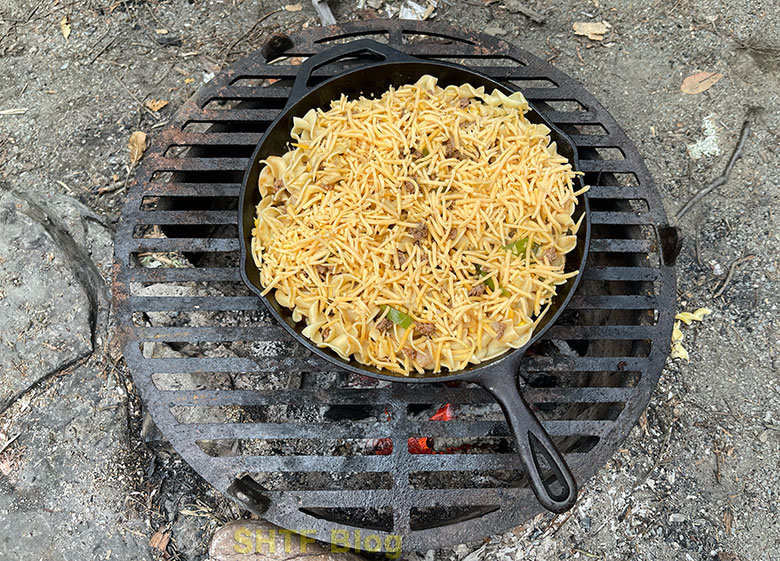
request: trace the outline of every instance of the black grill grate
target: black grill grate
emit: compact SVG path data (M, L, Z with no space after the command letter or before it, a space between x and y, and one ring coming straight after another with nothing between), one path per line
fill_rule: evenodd
M307 355L263 312L261 303L242 286L238 272L237 201L241 180L254 145L285 103L298 68L286 58L267 65L258 52L224 70L187 102L148 152L127 197L116 242L115 299L126 360L154 422L183 458L217 488L274 523L288 528L316 530L318 539L328 540L333 529L369 528L376 535L401 534L405 549L430 549L478 539L522 523L542 510L525 484L502 415L489 395L479 388L449 385L411 386L357 379ZM438 58L474 66L494 78L515 83L546 117L570 134L579 151L591 197L593 236L588 268L567 312L525 359L524 367L531 375L524 397L536 405L545 427L564 451L578 482L585 482L609 459L639 417L654 388L668 351L674 312L675 270L661 261L656 229L667 221L657 190L634 145L601 105L578 84L539 59L500 40L428 23L374 20L312 30L294 37L284 57L308 56L334 42L368 36L424 58ZM409 438L422 437L441 454L411 454ZM450 402L457 418L449 423L428 420L439 406ZM360 60L319 68L314 77L319 81ZM157 269L139 265L151 251Z

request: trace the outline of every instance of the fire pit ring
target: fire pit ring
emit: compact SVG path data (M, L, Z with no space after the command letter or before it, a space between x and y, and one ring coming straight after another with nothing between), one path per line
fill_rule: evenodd
M587 270L567 312L523 360L523 368L534 375L523 392L564 454L580 486L609 459L639 418L656 384L669 349L675 302L675 274L657 233L668 224L660 197L634 145L601 105L577 83L537 58L498 39L425 22L371 20L311 30L273 43L265 51L271 65L257 52L226 68L182 107L148 152L128 193L117 234L114 294L124 354L146 408L167 440L199 474L246 508L283 527L309 533L322 540L377 536L371 543L387 549L397 535L406 550L432 549L478 539L517 525L541 511L520 472L519 459L506 445L509 432L487 393L473 386L435 386L435 392L399 384L364 385L343 373L309 376L309 372L332 371L321 359L301 353L283 330L263 315L260 302L240 285L235 230L236 208L243 172L262 133L283 107L297 69L293 57L307 57L335 43L363 37L385 42L417 57L446 60L474 67L496 80L516 83L532 103L575 141L590 190L592 238ZM359 58L341 61L316 70L314 80L318 82L361 62ZM448 423L430 419L429 411L450 403L456 417ZM253 384L257 372L265 373L262 383ZM158 267L147 268L150 254Z

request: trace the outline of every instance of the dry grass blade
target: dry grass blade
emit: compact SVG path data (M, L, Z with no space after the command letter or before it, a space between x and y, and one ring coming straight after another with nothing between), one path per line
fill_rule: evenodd
M28 110L28 108L11 108L13 109L0 110L0 115L21 115L25 114Z
M2 445L0 447L0 454L1 454L13 444L21 435L21 433L18 433L12 437Z

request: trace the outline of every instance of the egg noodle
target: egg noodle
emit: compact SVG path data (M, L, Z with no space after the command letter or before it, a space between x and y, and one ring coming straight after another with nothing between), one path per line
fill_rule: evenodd
M547 126L531 123L523 116L529 105L521 94L486 93L469 85L438 87L436 78L425 75L415 83L391 89L377 99L335 99L328 110L313 110L294 120L292 149L283 155L267 157L259 180L260 200L252 236L252 252L266 294L274 290L278 303L292 310L293 319L307 323L302 333L320 347L330 347L342 357L402 374L447 369L455 371L525 345L559 285L578 272L564 273L565 255L575 247L578 227L572 218L577 200L572 181L576 175L567 159L558 154Z

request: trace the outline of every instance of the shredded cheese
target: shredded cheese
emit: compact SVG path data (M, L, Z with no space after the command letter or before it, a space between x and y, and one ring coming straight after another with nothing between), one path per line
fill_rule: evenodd
M576 246L574 170L551 142L547 126L530 123L523 115L529 106L521 94L486 93L467 84L443 88L429 75L414 83L390 90L377 99L335 99L328 110L312 110L294 121L292 150L267 159L259 180L260 199L251 250L266 293L275 290L276 301L293 310L293 318L307 323L303 333L318 345L334 349L340 356L403 374L446 368L455 371L525 345L558 286L578 272L564 273L565 255ZM407 330L386 320L388 305L414 321ZM525 250L518 256L507 245L525 238Z

